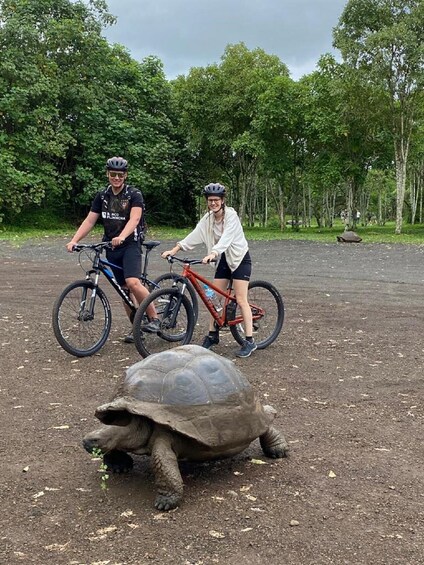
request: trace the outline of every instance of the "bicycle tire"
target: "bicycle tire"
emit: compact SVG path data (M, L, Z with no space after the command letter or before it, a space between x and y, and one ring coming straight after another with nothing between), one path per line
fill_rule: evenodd
M184 345L190 343L194 329L194 320L193 309L189 299L176 288L170 288L166 289L159 289L151 293L140 305L134 318L133 329L134 340L137 350L140 354L144 358L154 353L158 353L180 345ZM142 325L148 321L146 311L151 304L155 305L156 311L161 324L161 331L157 333L142 332Z
M253 321L253 335L258 349L264 349L275 341L280 333L284 322L284 303L281 295L274 285L265 281L258 280L249 282L248 299L250 304L255 304L265 310L265 315L260 319ZM245 339L244 328L242 324L230 326L230 330L235 340L242 346ZM241 316L241 310L237 304L236 317Z
M154 283L158 284L160 288L167 288L172 287L174 283L183 282L186 284L186 295L189 299L193 309L194 321L195 325L198 319L199 305L196 291L192 283L187 279L175 273L169 272L161 275L155 279L154 278Z
M91 356L101 349L109 336L112 320L112 314L110 304L104 292L97 286L93 319L84 319L84 313L80 310L86 299L87 293L95 288L94 282L86 280L80 280L68 285L54 303L52 314L52 323L54 334L58 342L65 351L77 357Z

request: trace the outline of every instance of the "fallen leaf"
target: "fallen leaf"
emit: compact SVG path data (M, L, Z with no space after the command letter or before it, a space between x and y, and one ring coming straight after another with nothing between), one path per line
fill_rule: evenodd
M134 515L134 513L131 509L125 511L120 514L121 517L129 517Z
M66 547L69 545L70 541L66 542L68 543L62 545L58 544L53 544L46 546L45 547L46 550L51 551L58 551L60 552L65 551Z
M250 462L254 464L260 465L264 465L268 464L264 461L257 459L251 459L251 461Z
M117 526L112 525L98 530L97 529L96 534L101 535L107 534L113 532L117 530Z
M215 538L216 538L220 539L225 538L225 534L221 532L213 531L215 530L210 530L209 533L209 535Z
M243 486L239 489L241 493L242 492L246 492L250 490L252 486L253 485L246 485L244 486Z
M336 474L332 471L330 471L328 475L330 478L335 478L336 476Z

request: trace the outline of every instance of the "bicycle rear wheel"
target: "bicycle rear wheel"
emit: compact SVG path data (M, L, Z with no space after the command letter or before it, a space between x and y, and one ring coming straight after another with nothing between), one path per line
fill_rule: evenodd
M182 276L172 272L168 272L161 275L154 280L155 283L159 285L160 288L169 288L176 284L180 286L183 282L186 284L186 288L185 295L189 300L193 309L194 323L197 321L199 308L197 295L195 290L191 282Z
M278 290L269 282L257 280L249 283L248 298L250 304L256 305L264 310L264 314L259 319L253 319L253 336L257 345L258 349L263 349L272 343L276 340L282 328L284 320L284 307L283 300ZM230 330L235 340L241 345L245 339L245 334L243 324L238 324L230 327ZM241 310L237 304L236 317L241 316ZM258 314L253 307L252 313L254 317Z
M167 289L159 289L151 293L140 305L136 313L133 324L133 334L136 347L142 357L146 357L151 354L156 353L181 345L188 344L191 340L194 329L194 325L193 308L188 298L180 293L177 288L169 288ZM148 324L147 309L152 304L154 305L160 322L160 330L156 333L150 333L143 330L143 325Z
M67 286L55 302L52 313L52 324L55 337L64 350L77 357L83 357L92 355L101 349L109 336L111 326L112 316L110 305L105 293L97 286L96 293L92 315L88 310L95 285L90 281L84 280L75 282Z

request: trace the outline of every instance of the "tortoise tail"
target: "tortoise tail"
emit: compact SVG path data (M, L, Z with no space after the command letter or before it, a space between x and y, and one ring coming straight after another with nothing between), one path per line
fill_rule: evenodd
M271 426L266 432L259 437L261 447L264 453L267 457L274 458L280 458L287 457L288 453L288 445L283 435L275 428Z

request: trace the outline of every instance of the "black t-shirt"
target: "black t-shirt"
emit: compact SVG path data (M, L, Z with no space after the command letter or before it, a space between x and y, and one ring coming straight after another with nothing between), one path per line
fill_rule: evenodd
M100 215L104 226L104 240L110 241L115 237L119 236L130 217L131 208L138 207L142 208L142 215L139 223L133 234L127 237L127 240L132 240L136 241L143 238L145 222L144 217L144 199L139 189L125 184L119 194L114 196L111 185L96 194L91 207L91 211Z

